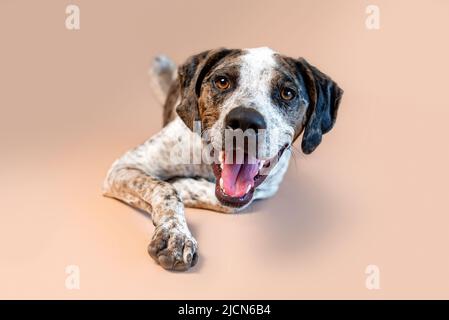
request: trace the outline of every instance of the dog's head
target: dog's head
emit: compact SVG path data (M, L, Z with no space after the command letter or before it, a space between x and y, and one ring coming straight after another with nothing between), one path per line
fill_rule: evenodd
M268 48L244 49L219 49L202 52L189 58L186 63L179 67L178 79L181 90L181 99L176 111L187 127L193 130L195 123L200 123L202 132L207 131L202 140L213 146L212 150L215 160L212 164L216 178L216 196L224 205L240 207L250 202L256 189L264 180L284 152L304 130L301 148L305 154L312 153L322 140L322 135L330 131L335 123L340 100L343 92L334 81L303 59L295 59L283 56ZM252 141L256 148L251 148L251 141Z

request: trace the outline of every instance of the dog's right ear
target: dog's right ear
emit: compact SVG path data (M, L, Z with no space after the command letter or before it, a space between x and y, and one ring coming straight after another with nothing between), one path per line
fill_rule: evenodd
M302 149L305 154L311 154L321 142L323 135L331 130L335 123L341 99L344 91L328 76L320 71L315 67L309 64L304 58L298 59L298 66L304 78L311 102L309 108L307 121L303 135Z
M195 121L200 121L200 118L198 106L198 99L200 95L202 82L210 70L223 58L235 50L220 48L218 49L210 50L199 53L188 58L186 62L178 68L178 77L180 88L181 101L177 107L176 112L186 125L189 128L193 131L193 126Z

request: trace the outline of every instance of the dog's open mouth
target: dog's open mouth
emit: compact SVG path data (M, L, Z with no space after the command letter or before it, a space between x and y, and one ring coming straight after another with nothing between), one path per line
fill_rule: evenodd
M265 180L269 173L274 167L285 150L285 146L273 157L266 160L259 159L246 153L243 154L242 161L237 161L235 151L229 153L221 152L218 163L212 164L214 173L216 180L216 184L215 193L218 200L226 206L235 207L241 207L249 203L253 196L255 189Z

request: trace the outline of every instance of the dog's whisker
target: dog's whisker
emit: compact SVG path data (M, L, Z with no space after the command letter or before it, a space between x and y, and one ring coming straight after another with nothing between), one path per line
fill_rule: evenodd
M292 145L291 145L287 147L286 151L290 152L291 158L293 159L294 163L294 167L296 171L297 174L298 172L298 170L296 154L295 155L294 151L300 152L299 151L295 149Z
M296 145L290 144L289 147L290 148L294 151L295 151L299 154L301 154L301 150L298 150L300 149L295 146Z

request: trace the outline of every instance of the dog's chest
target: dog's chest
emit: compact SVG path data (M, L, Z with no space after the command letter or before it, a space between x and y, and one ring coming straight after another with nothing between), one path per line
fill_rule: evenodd
M186 127L180 118L176 117L173 121L166 126L160 133L158 143L162 144L165 150L161 153L167 154L167 156L159 160L166 161L165 168L173 174L175 171L179 176L202 177L207 179L214 182L215 178L211 165L204 159L204 155L207 150L203 144L200 135L191 131L190 129Z

